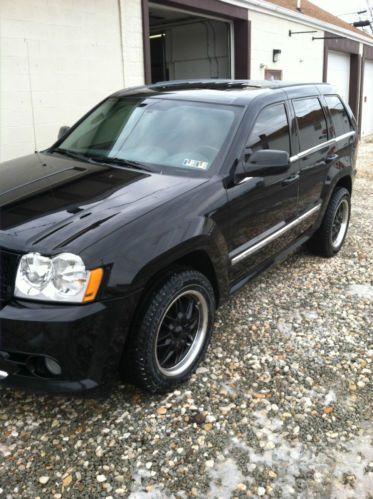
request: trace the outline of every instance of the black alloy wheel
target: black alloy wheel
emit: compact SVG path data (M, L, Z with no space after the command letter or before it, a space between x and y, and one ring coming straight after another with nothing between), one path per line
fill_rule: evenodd
M124 363L123 367L127 378L136 385L153 393L167 391L184 382L189 378L203 358L211 336L215 309L215 295L211 283L202 273L192 270L175 270L151 290L144 303L125 349Z
M337 254L342 247L347 234L349 224L351 207L351 200L349 191L342 187L335 190L331 198L320 227L311 238L308 242L308 246L315 254L326 257L331 257Z
M180 374L192 364L196 358L205 340L207 334L208 320L208 304L206 299L203 294L199 291L191 289L187 291L183 291L174 299L166 310L160 322L157 334L156 345L156 361L159 369L165 376L176 376Z
M331 230L332 245L336 249L340 247L343 241L347 231L349 219L350 209L348 201L346 198L343 198L340 203L336 211L333 222Z

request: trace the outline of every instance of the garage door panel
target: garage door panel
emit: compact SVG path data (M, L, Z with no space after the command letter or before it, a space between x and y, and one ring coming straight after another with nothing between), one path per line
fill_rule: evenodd
M202 23L197 23L176 27L169 29L167 38L170 42L171 56L174 60L183 60L194 59L198 53L200 58L204 58L208 57L208 49L206 29Z
M169 79L175 79L202 78L229 78L231 74L230 63L230 25L226 22L208 20L204 21L197 21L165 28L166 39L165 63L169 70Z
M349 92L350 70L350 55L344 53L333 51L328 51L328 58L327 79L329 83L333 84L336 88L338 92L347 103L349 100Z

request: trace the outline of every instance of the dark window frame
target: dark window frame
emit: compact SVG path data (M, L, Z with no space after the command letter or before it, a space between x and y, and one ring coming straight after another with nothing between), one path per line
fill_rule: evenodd
M344 110L350 126L350 130L343 133L348 133L354 131L354 126L352 122L351 118L345 104L342 99L339 95L334 93L334 94L323 94L330 118L330 122L334 132L335 137L338 137L334 124L333 117L327 99L329 97L335 97L338 99L342 106Z
M249 140L253 132L258 119L262 112L271 107L282 105L284 109L286 118L288 124L289 146L289 155L291 158L293 149L292 138L292 117L289 116L289 111L285 100L281 100L283 101L273 102L268 104L260 109L256 116L252 126L245 142L245 147L248 147Z
M325 128L327 132L327 137L325 141L319 143L311 147L321 146L327 142L331 139L330 134L328 117L325 112L324 106L320 98L320 95L311 95L306 97L294 98L290 99L292 108L294 113L294 116L296 131L298 147L298 154L311 148L306 149L302 150L300 138L301 137L300 132L299 123L296 110L294 104L295 101L308 100L312 100L317 99L324 117L326 127Z

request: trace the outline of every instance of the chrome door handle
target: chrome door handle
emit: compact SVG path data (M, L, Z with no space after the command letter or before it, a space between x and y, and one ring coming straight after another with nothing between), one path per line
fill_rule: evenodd
M289 185L293 183L299 179L299 174L295 174L293 175L292 175L283 180L282 183L283 186Z
M326 163L330 163L335 161L339 158L338 154L331 154L333 155L328 155L325 160Z

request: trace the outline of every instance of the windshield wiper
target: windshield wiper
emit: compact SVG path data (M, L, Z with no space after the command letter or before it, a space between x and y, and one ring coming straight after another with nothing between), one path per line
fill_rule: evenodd
M111 164L123 166L141 170L149 172L153 172L153 170L144 165L143 164L136 161L129 160L115 157L97 156L92 156L92 160L102 163Z
M55 152L73 159L76 159L82 161L88 162L92 162L92 160L90 157L83 154L65 149L59 148L51 148L47 150L49 151L48 152L54 153Z
M153 170L138 162L120 158L103 156L87 155L61 148L52 148L47 150L52 153L55 152L68 157L79 160L92 163L96 163L129 167L135 169L144 170L142 171L152 172Z

